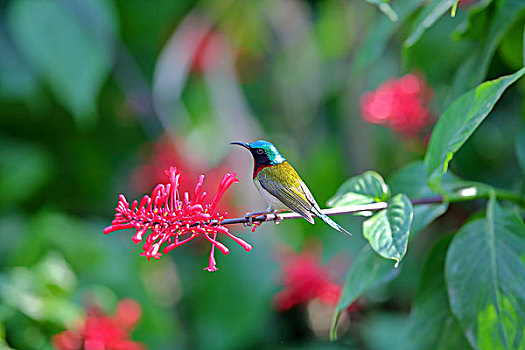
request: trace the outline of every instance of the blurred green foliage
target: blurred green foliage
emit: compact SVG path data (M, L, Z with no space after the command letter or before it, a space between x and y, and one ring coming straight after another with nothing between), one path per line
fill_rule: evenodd
M387 178L393 195L404 193L412 199L432 195L457 183L457 177L446 174L439 189L426 186L425 151L431 127L414 137L396 133L383 126L366 123L360 116L360 96L390 79L417 71L435 92L430 107L434 122L460 96L482 83L517 71L524 66L525 1L519 0L460 0L455 18L449 15L454 0L347 1L253 0L202 1L76 0L8 0L0 3L0 324L0 349L51 349L51 336L64 330L84 313L84 306L97 302L109 314L121 298L133 298L143 306L143 317L132 337L153 349L388 349L469 348L478 340L480 348L518 348L522 343L505 320L504 339L516 338L515 343L503 345L483 336L467 340L457 329L458 321L465 330L474 329L472 315L450 311L446 279L456 273L445 256L449 245L461 257L465 235L480 239L473 226L502 217L500 205L491 201L492 218L479 213L485 202L451 204L445 216L430 224L447 209L447 204L416 206L414 220L408 250L400 268L373 253L360 233L363 217L347 215L336 219L355 235L348 240L321 223L312 226L296 219L262 226L253 234L243 226L232 229L255 247L249 254L235 246L228 257L218 256L221 271L211 274L201 270L208 248L198 244L178 249L156 261L147 262L123 231L104 238L101 229L110 224L119 192L136 199L141 195L134 184L134 174L155 157L153 144L164 136L180 148L179 165L198 164L197 174L216 168L237 172L241 182L232 188L231 216L265 208L250 180L252 163L246 154L228 147L228 141L271 140L299 172L320 203L324 204L347 178L373 169ZM506 91L482 125L458 148L449 167L458 175L471 181L482 181L523 196L525 189L525 85L522 78ZM341 326L338 342L328 342L329 318L321 332L308 321L308 307L277 313L271 300L280 287L277 252L283 244L300 251L314 242L322 246L323 260L339 255L348 272L343 300L337 314L345 314L346 305L361 295L362 308ZM500 305L518 307L505 309L509 317L523 321L523 299L509 301L499 294ZM480 310L489 334L494 310ZM447 233L456 232L471 217L453 241ZM514 256L523 263L523 251ZM470 300L470 293L457 298Z

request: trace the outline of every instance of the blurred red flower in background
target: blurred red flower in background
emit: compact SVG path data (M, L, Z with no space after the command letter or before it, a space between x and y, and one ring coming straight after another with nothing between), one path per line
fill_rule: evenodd
M98 307L92 307L87 309L87 316L77 328L72 330L67 330L53 337L53 344L56 350L138 350L146 349L143 344L130 340L130 334L141 317L142 311L140 304L131 299L124 299L116 307L115 315L111 317L107 315Z
M225 255L229 254L229 249L220 242L216 240L218 233L224 234L240 245L248 252L252 249L251 245L239 238L231 234L226 226L220 225L227 213L222 214L216 211L216 206L227 189L238 180L235 173L224 175L215 196L209 204L203 204L207 194L203 189L204 175L200 175L191 199L188 191L184 193L183 200L179 199L179 185L181 177L181 172L172 166L166 173L170 183L157 185L150 196L145 195L140 202L136 200L130 205L124 195L120 194L115 216L111 226L104 228L104 234L108 234L118 230L132 228L137 231L131 239L137 244L143 241L144 235L150 228L151 232L146 238L143 247L144 251L141 255L147 258L159 259L161 255L161 245L168 243L162 250L164 254L202 235L205 239L211 243L211 250L209 258L209 265L204 269L211 272L217 270L214 254L215 246Z
M479 2L479 0L459 0L458 3L458 7L465 7Z
M430 112L428 109L428 103L431 99L433 95L433 90L426 86L425 79L412 72L400 78L387 80L374 91L363 94L360 101L361 113L364 120L371 123L386 125L394 130L407 136L413 136L431 123Z
M327 267L321 266L320 261L320 257L314 253L309 251L305 251L301 253L289 252L284 254L280 260L282 271L281 281L284 288L275 295L274 300L274 305L278 311L284 311L300 304L305 304L315 299L327 305L337 305L342 291L342 286L334 282L335 278ZM353 303L349 309L356 307Z
M156 143L152 144L153 148L151 152L146 151L144 156L148 158L148 163L138 167L133 172L131 176L131 185L134 190L139 193L147 192L160 183L164 183L166 179L166 175L165 171L172 166L176 166L185 175L179 179L179 192L183 193L193 191L194 179L199 177L200 173L194 169L206 169L206 176L208 180L203 186L203 190L209 193L211 192L213 184L220 182L227 170L223 163L208 169L207 165L197 160L195 156L189 156L183 151L184 147L177 137L161 136ZM231 197L229 193L225 193L218 207L220 211L225 211L231 213L235 211L235 207L232 202Z
M238 26L221 26L207 18L199 15L198 19L193 18L180 34L182 37L182 45L181 49L189 56L188 66L190 73L197 76L220 70L229 70L232 64L235 68L236 79L241 83L244 83L252 81L263 74L265 66L265 62L262 50L257 42L254 46L253 41L257 41L260 37L253 38L254 33L248 34L250 40L246 40L247 36L238 33Z
M220 57L228 49L227 47L226 38L216 29L212 29L204 35L198 44L194 52L191 62L191 71L195 73L202 73L212 68Z

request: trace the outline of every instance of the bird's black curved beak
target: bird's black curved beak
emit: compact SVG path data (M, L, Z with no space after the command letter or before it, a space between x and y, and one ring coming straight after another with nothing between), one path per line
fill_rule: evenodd
M247 149L250 149L250 147L248 143L240 142L232 142L229 144L235 145L239 145Z

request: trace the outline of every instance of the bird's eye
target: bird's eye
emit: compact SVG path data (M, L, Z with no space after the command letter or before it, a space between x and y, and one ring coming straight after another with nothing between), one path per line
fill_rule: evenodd
M259 154L263 154L264 152L264 150L262 149L257 149L257 153Z

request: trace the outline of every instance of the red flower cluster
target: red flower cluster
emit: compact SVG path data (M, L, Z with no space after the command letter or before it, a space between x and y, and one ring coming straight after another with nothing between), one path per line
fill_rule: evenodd
M203 191L204 174L200 176L191 200L189 193L185 192L183 201L179 199L179 184L182 173L172 166L166 173L169 177L169 183L165 185L161 184L157 185L150 196L145 195L139 203L136 199L130 206L124 195L120 194L115 216L111 226L104 229L104 234L108 234L117 230L132 228L136 230L136 234L131 239L137 244L141 243L148 228L152 231L145 239L142 256L159 259L162 254L160 251L163 244L168 243L162 250L164 254L202 235L207 240L211 243L211 249L208 267L204 270L217 271L213 248L217 247L226 256L230 250L216 239L218 233L224 234L239 244L248 252L252 249L251 245L230 233L227 228L220 224L226 214L220 214L215 210L218 203L224 193L233 183L238 182L235 173L225 175L220 183L219 188L211 203L204 204L207 193Z
M282 282L285 288L277 293L274 299L274 304L277 309L281 311L287 310L297 305L309 302L314 299L318 299L325 304L332 305L337 304L341 294L342 288L340 285L333 283L329 277L330 273L327 269L321 266L319 262L319 257L310 252L304 252L301 254L290 254L284 259L282 269Z
M140 318L142 310L140 305L136 302L130 299L124 299L117 306L114 317L106 316L101 310L93 308L89 310L86 318L77 330L67 330L53 337L53 346L58 350L139 350L145 349L143 344L130 340L129 335Z
M397 132L409 135L414 135L431 122L430 115L427 105L433 94L432 89L426 86L424 79L413 73L404 76L396 80L392 79L385 82L374 91L363 94L360 103L362 116L365 121L376 124L382 124L387 125Z

